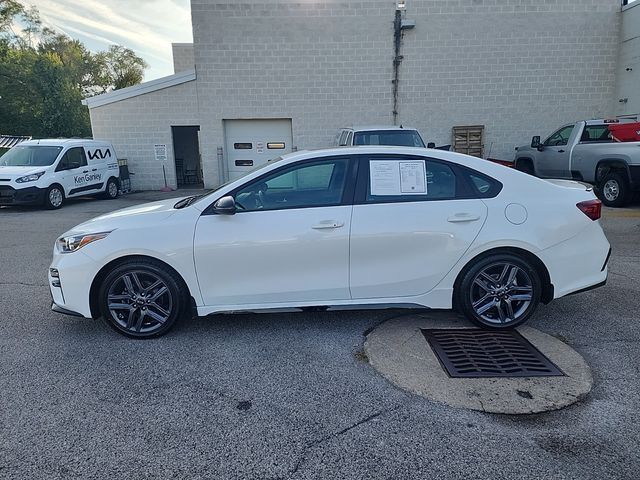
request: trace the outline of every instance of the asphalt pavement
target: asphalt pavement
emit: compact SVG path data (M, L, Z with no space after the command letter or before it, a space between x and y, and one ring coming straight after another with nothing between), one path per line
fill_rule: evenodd
M602 223L613 246L609 282L605 288L561 299L541 308L528 325L565 341L580 353L592 367L594 389L584 400L564 409L543 414L518 416L497 415L449 407L397 389L369 366L362 349L365 333L386 319L410 312L398 310L309 313L218 315L181 323L167 336L149 342L124 338L99 322L52 314L46 276L54 240L67 229L98 214L167 195L142 193L129 195L113 201L86 199L73 201L57 212L28 208L0 208L0 478L93 479L181 478L304 479L311 478L388 479L465 478L572 479L636 479L640 477L640 249L640 208L606 209Z

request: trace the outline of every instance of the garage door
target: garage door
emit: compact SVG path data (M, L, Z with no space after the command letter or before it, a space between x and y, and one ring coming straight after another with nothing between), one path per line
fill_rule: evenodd
M264 120L224 120L227 167L230 180L237 179L253 168L292 151L292 124L291 119L268 119Z

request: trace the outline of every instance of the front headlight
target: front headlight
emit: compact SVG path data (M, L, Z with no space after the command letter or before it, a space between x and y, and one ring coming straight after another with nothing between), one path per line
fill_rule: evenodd
M43 172L40 172L21 177L17 179L16 178L16 183L24 183L36 181L45 174L44 170Z
M71 253L76 251L92 242L103 239L108 236L111 232L102 232L100 233L84 234L59 238L57 242L58 248L61 253Z

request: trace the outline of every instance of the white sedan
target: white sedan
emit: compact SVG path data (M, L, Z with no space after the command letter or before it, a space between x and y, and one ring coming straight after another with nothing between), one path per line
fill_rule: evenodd
M397 147L359 147L294 153L271 162L206 195L155 202L118 211L84 222L63 235L56 243L49 275L54 311L91 318L103 317L116 331L134 337L155 337L168 331L178 319L192 315L289 308L420 307L457 310L481 327L511 328L530 318L538 304L605 284L610 247L598 221L602 207L589 186L568 180L542 180L485 160L445 151Z

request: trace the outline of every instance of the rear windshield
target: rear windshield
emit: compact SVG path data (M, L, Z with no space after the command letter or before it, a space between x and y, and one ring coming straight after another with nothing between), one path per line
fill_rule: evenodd
M354 137L353 145L375 145L398 146L420 147L424 148L425 146L418 132L414 130L397 130L387 131L382 130L378 131L371 131L357 132Z
M52 165L55 161L63 147L51 146L15 146L6 153L0 159L0 166L26 166L43 167Z

